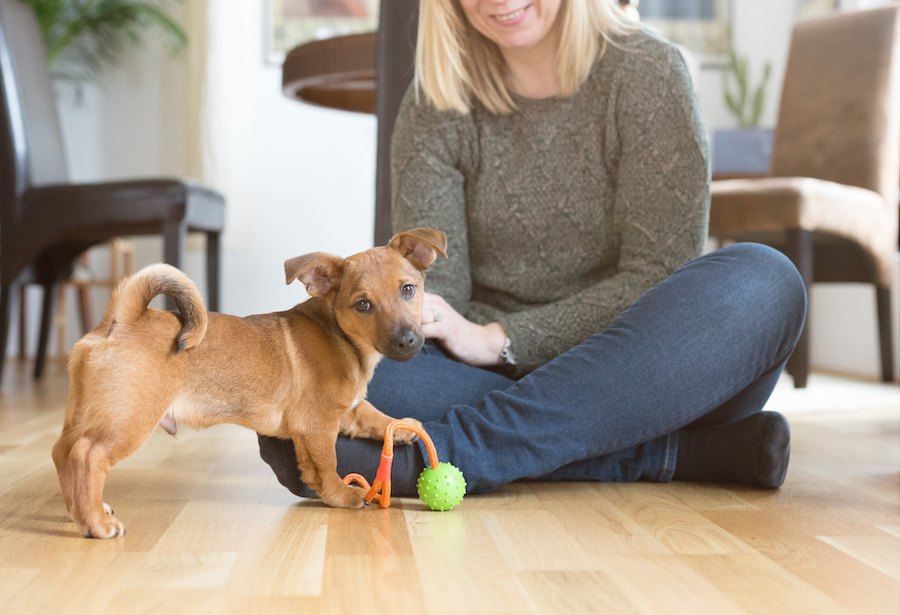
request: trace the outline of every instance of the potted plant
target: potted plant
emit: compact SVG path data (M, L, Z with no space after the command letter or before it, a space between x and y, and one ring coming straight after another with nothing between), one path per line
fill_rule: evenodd
M46 47L48 63L55 78L79 82L92 81L98 78L104 66L113 65L128 47L140 44L143 31L151 27L159 29L170 41L173 51L182 50L188 39L182 27L167 14L163 7L163 0L23 0L35 11Z
M759 83L753 86L750 81L747 58L739 56L732 47L728 55L728 61L723 70L722 85L725 106L736 121L737 127L715 130L713 137L713 173L719 175L759 175L768 173L773 130L759 127L764 108L767 88L771 75L771 64L766 62Z

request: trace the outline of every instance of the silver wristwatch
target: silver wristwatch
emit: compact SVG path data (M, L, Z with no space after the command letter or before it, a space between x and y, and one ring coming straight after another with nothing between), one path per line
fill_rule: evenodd
M511 348L511 341L509 337L507 337L504 344L503 348L500 353L500 359L504 365L513 366L517 365L517 362Z

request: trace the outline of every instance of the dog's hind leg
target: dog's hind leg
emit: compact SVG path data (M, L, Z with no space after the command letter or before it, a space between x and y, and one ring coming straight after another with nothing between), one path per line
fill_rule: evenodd
M61 434L55 443L52 450L52 458L56 468L61 491L68 514L75 520L74 501L75 479L71 461L72 446L81 433L79 426L83 419L86 407L83 393L84 369L86 358L90 355L91 343L85 338L74 346L69 356L68 369L70 390L67 398L65 418Z
M52 450L52 458L56 468L61 491L66 507L68 514L74 519L73 511L74 489L73 474L70 461L71 444L68 440L64 432L56 442Z
M124 534L124 526L113 514L111 507L103 502L103 491L108 473L114 464L136 451L151 435L164 411L163 407L156 413L147 413L142 416L123 407L120 417L129 417L127 430L121 426L109 425L84 434L73 444L68 456L72 481L73 518L86 537L110 538Z
M93 443L88 437L82 437L70 447L69 462L73 478L72 491L72 517L85 537L110 538L124 534L124 525L111 514L111 509L103 503L103 490L108 472L112 465L107 448L102 444Z

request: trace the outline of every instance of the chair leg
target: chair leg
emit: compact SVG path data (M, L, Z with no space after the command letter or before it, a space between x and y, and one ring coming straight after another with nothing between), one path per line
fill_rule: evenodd
M811 287L813 280L813 248L812 233L801 229L795 229L789 232L787 254L797 268L806 286L808 298L811 297ZM795 388L806 388L809 374L810 354L809 325L810 304L808 299L807 308L807 315L802 332L792 355L788 362L787 371L793 378Z
M43 375L46 364L47 351L54 313L54 308L56 297L56 284L53 282L48 282L43 285L43 301L41 318L39 339L34 368L34 379L40 379Z
M219 311L220 291L220 234L216 232L210 232L206 234L206 260L208 296L207 309L215 312Z
M186 224L182 221L166 223L163 228L164 248L164 262L175 267L180 269L182 266L182 260L185 249L187 230ZM175 301L170 297L166 296L165 301L165 308L168 310L176 310Z
M66 344L68 337L67 307L66 288L66 283L60 283L56 289L56 303L54 307L54 318L53 327L56 332L56 344L57 348L56 353L58 357L62 357L66 355L67 348Z
M5 365L6 351L10 321L11 305L11 296L16 291L16 287L12 285L3 285L0 289L0 380L2 380L3 370Z
M890 289L876 285L876 300L881 366L881 378L883 382L893 382L894 378L891 302Z
M81 325L82 329L81 334L85 334L93 328L93 324L90 296L90 287L86 284L80 284L76 286L79 302L79 308Z
M19 301L18 328L18 357L21 362L27 360L27 284L21 284L18 289Z
M81 327L82 328L81 335L86 334L92 327L92 321L90 295L90 287L89 283L83 282L76 282L74 286L77 292ZM119 279L118 270L118 244L123 240L119 239L113 239L110 243L110 279L113 284ZM86 271L90 269L88 252L84 251L76 260Z

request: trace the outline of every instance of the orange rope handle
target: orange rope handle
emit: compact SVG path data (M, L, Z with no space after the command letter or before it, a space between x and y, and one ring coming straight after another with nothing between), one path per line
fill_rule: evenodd
M367 491L367 495L363 498L368 504L375 500L384 508L390 507L390 480L384 482L376 478L375 482L371 486L368 482L365 477L357 473L350 473L344 477L343 482L348 485L357 484Z
M425 431L417 426L401 420L394 420L386 427L382 455L375 479L371 485L361 474L351 473L344 477L343 482L348 485L355 483L359 485L368 492L364 498L367 503L377 501L382 508L390 508L391 482L390 477L393 458L393 437L396 430L411 431L420 437L425 444L428 451L430 466L437 469L439 461L436 450L432 440Z
M437 452L432 440L422 428L402 420L393 420L387 427L385 431L383 455L392 457L393 453L393 435L396 430L403 430L413 432L422 439L425 444L429 457L430 466L437 469L439 462Z
M357 473L350 473L344 477L343 482L348 485L355 483L368 491L371 487L365 477Z

